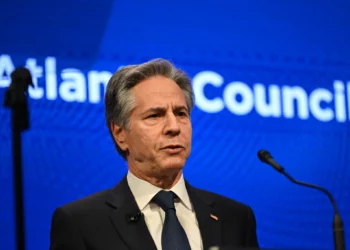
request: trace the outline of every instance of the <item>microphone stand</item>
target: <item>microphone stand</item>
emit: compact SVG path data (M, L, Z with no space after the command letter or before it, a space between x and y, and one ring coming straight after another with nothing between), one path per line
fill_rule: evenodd
M334 244L335 250L345 250L344 231L343 226L343 222L339 213L335 200L331 194L328 190L322 187L315 185L296 180L292 177L286 172L283 169L279 172L286 176L289 180L296 184L300 185L319 190L326 194L328 197L333 206L334 210L333 223L332 222L333 228L333 234Z
M12 112L11 116L13 161L13 182L15 193L15 210L16 214L15 218L16 224L16 236L17 250L25 250L25 232L24 219L23 184L22 168L21 145L21 132L29 128L29 115L27 97L27 93L29 85L34 87L31 75L29 70L21 66L11 73L11 83L5 94L4 103L4 107L10 108Z
M263 162L273 167L277 171L281 173L294 183L300 185L315 189L321 191L327 195L334 208L333 227L333 234L334 244L335 250L345 250L345 245L344 234L343 223L337 207L335 200L331 194L328 190L322 187L315 185L296 180L291 176L287 173L281 165L275 161L269 152L265 150L258 150L258 158Z

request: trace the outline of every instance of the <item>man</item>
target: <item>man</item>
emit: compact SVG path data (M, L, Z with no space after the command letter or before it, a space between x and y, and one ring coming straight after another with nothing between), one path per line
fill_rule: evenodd
M124 67L114 74L107 86L105 97L105 110L107 125L119 153L127 162L129 171L126 176L117 186L63 206L56 209L53 215L51 229L51 249L63 250L154 250L158 249L169 250L207 250L213 246L222 246L236 248L258 248L255 217L250 207L216 194L192 187L184 178L182 172L186 161L190 154L192 131L190 112L194 105L193 92L190 81L186 74L164 59L157 59L143 64Z

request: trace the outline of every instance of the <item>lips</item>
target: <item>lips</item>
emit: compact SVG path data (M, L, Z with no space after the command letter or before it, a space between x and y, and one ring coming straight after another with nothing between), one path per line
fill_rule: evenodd
M168 145L162 148L162 152L163 151L169 154L170 155L176 155L180 153L184 150L184 147L182 145L178 144L171 144L169 145Z
M164 147L161 148L163 149L173 149L184 148L182 145L178 144L171 144L169 145L168 145Z

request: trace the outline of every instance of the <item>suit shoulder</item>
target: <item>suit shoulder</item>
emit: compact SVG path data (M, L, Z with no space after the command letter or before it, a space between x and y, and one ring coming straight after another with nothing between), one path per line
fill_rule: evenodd
M58 209L63 210L67 212L72 215L79 213L83 213L91 210L95 210L101 208L105 203L111 191L111 189L106 189L87 196L65 204L59 207Z
M192 187L195 191L197 195L198 196L207 201L211 201L214 205L219 206L223 209L226 210L226 209L230 210L235 209L246 213L248 211L246 210L251 210L250 206L241 202L240 201L229 198L223 195L218 194L210 191L198 188Z

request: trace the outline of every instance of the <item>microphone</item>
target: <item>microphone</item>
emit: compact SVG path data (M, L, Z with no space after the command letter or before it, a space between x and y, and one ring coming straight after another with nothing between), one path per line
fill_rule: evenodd
M269 152L265 150L258 150L258 158L263 162L271 166L276 170L281 173L294 183L300 185L319 190L326 194L332 204L334 209L333 226L333 237L335 250L345 250L344 231L343 227L343 223L334 199L330 192L326 189L322 187L304 182L296 180L291 176L287 173L281 165L275 161Z
M134 222L132 223L139 221L143 215L143 213L139 212L133 215L128 216L128 222Z

